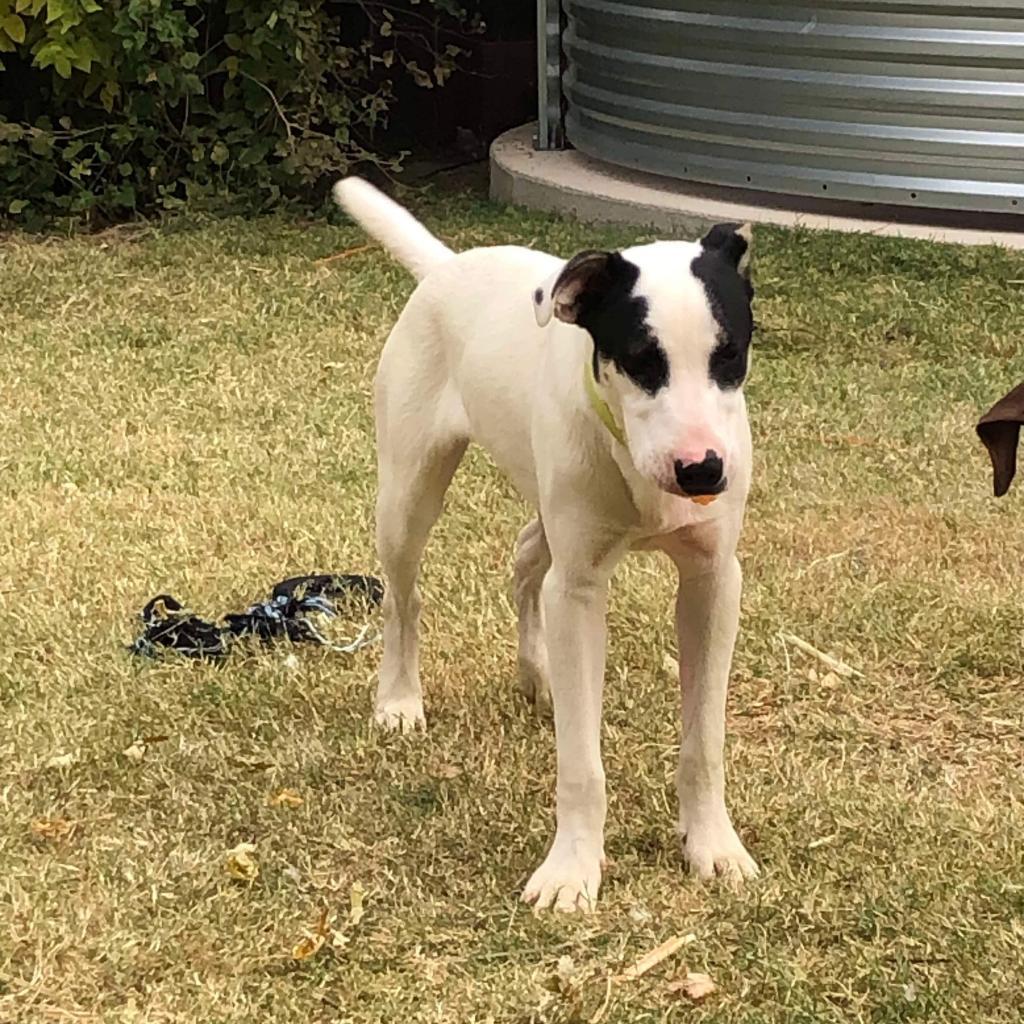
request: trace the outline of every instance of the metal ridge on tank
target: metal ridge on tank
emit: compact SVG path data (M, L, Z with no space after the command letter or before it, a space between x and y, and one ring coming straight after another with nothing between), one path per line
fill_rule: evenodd
M1024 213L1024 5L1006 0L953 4L916 0L775 4L654 0L566 0L565 58L566 136L584 154L623 166L701 183L824 198L964 210Z

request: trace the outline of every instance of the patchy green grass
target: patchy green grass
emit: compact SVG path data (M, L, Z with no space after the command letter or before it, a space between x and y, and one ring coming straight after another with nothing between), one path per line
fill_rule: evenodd
M367 726L377 649L349 657L302 649L296 671L279 649L221 667L133 663L124 652L136 610L154 593L169 590L209 614L244 604L290 572L373 570L371 380L381 342L412 286L405 274L372 248L326 263L317 260L363 241L353 229L277 220L232 221L153 228L64 242L9 238L1 243L3 372L0 376L0 701L0 1018L6 1022L550 1022L603 1015L604 1022L1007 1021L1018 1001L1024 932L1024 784L1022 778L1024 527L1017 495L996 503L973 425L977 413L1023 376L1020 255L869 238L759 230L756 241L759 337L749 389L758 464L742 549L747 590L730 707L728 766L734 820L765 875L740 893L687 879L673 835L676 695L661 663L672 647L670 571L657 557L633 557L618 573L611 609L605 745L610 792L608 851L613 860L596 917L530 916L516 897L552 835L553 740L515 696L510 550L528 511L478 452L461 469L425 561L424 666L431 731L422 738L379 736ZM456 246L515 240L563 252L640 237L497 208L470 193L419 204ZM608 989L604 979L668 937L693 932L697 939L644 979ZM791 632L859 667L864 678L840 682L779 637ZM720 990L698 1007L668 989L683 965L712 975ZM224 855L239 842L254 842L260 875L248 885L227 874ZM291 951L324 912L339 938L303 961ZM557 995L544 989L565 956L576 975ZM365 888L365 916L347 924L353 884ZM122 753L139 737L159 737L138 760ZM283 787L301 795L301 806L268 804Z

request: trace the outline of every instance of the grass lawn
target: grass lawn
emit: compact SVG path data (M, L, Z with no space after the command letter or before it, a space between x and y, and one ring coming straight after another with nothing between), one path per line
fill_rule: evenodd
M270 219L175 224L70 241L1 240L0 510L0 1021L209 1024L363 1022L654 1022L1009 1021L1019 1008L1024 945L1023 491L993 500L987 458L972 431L977 414L1023 376L1022 255L871 238L759 229L754 243L759 331L748 391L758 464L741 551L747 582L729 713L728 771L733 819L764 875L741 892L689 880L673 836L676 690L662 663L674 646L668 561L635 555L618 572L613 593L604 743L609 786L608 873L594 917L532 916L516 899L553 832L553 735L514 694L513 540L529 513L478 451L464 462L425 560L423 661L430 732L424 737L380 736L368 726L377 647L349 656L304 649L235 657L225 667L134 662L125 653L139 607L163 590L212 615L244 605L288 573L374 570L371 381L382 340L412 287L404 272L375 249L317 262L364 239L354 229ZM471 191L417 201L429 221L456 247L514 241L562 252L653 237L647 232L599 229L492 206ZM696 939L643 979L607 987L606 979L667 938L692 933ZM789 632L848 661L864 676L841 680L779 637ZM697 1006L669 987L684 967L711 975L719 991ZM254 843L258 878L231 878L224 856L241 841ZM335 937L300 961L291 952L324 913ZM351 912L353 886L364 889L362 918ZM271 801L284 788L302 803Z

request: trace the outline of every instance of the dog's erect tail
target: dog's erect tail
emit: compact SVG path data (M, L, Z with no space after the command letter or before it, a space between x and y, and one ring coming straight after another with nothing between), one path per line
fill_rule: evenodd
M367 233L379 241L387 249L420 281L432 268L455 254L404 209L366 181L357 177L348 177L338 181L333 188L334 199Z

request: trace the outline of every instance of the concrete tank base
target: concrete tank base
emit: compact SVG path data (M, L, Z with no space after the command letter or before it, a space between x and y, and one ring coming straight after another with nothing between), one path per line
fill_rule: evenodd
M923 239L974 245L994 244L1024 250L1024 216L971 213L832 201L825 203L798 197L697 185L620 168L588 157L575 150L538 151L533 148L534 125L525 125L507 132L493 142L490 154L490 195L495 200L538 210L573 216L582 221L649 226L690 238L716 222L735 221Z

